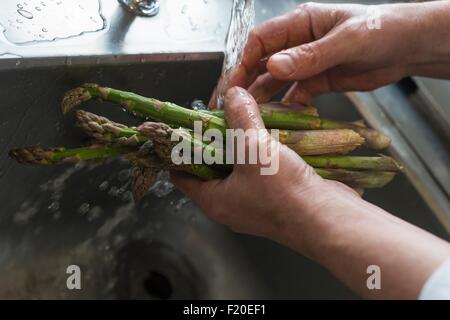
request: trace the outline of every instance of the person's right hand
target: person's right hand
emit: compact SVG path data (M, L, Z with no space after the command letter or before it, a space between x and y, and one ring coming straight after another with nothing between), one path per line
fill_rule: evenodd
M450 5L449 1L434 1L426 4L401 4L370 6L350 4L330 4L308 3L298 6L294 11L266 22L253 30L250 34L241 64L234 71L225 89L235 86L246 87L259 103L266 102L293 81L293 84L283 99L292 102L308 103L315 96L323 92L336 91L367 91L399 80L404 77L415 74L441 76L444 64L448 67L443 76L450 75L450 58L439 60L436 56L435 48L443 42L442 33L448 22L440 13ZM215 93L210 102L210 107L214 107L216 102Z

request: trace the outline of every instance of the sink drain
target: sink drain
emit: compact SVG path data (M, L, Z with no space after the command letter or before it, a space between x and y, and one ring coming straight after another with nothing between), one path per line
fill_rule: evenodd
M129 299L158 299L162 300L173 299L198 299L203 296L207 296L205 281L193 267L188 259L185 255L166 243L158 242L147 243L143 240L130 243L123 248L119 256L119 267L117 271L118 281L117 291L120 298Z
M158 299L165 300L169 299L172 295L172 286L169 279L163 274L157 271L150 271L148 277L145 279L143 284L146 291L151 297Z

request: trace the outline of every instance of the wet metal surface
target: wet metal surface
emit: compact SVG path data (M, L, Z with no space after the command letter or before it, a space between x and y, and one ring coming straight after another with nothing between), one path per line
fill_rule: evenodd
M42 6L41 2L36 0L29 1L3 0L0 15L0 68L5 64L2 60L24 57L32 58L45 57L74 58L72 63L77 63L77 57L96 57L146 54L209 53L222 53L224 48L224 41L231 15L231 1L225 0L206 1L202 0L168 0L160 2L160 13L153 18L140 17L128 11L116 0L85 0L81 1L63 0L54 0L42 1L47 6ZM25 10L31 14L26 18L17 11ZM14 61L14 67L21 67L21 62ZM95 59L88 62L92 64L96 63ZM60 58L59 63L65 63ZM34 65L40 65L38 60ZM186 60L191 56L185 55ZM18 5L24 8L19 9Z
M207 101L221 71L227 19L226 10L231 1L184 1L172 0L161 1L161 14L152 18L137 18L121 8L117 1L101 0L101 13L105 19L105 27L101 30L55 41L42 41L17 45L3 38L0 48L0 98L2 102L0 115L0 298L146 298L150 299L185 298L354 298L353 294L340 284L324 269L293 251L265 239L237 234L208 220L196 206L173 188L166 176L162 176L157 184L137 207L132 203L128 189L129 165L118 160L104 164L82 164L75 166L40 167L22 166L7 158L9 148L28 145L55 146L76 146L82 144L83 136L74 125L74 114L63 116L59 107L63 91L85 82L96 82L187 106L196 99ZM366 191L366 199L398 216L445 238L444 230L405 175L401 175L384 189ZM346 96L331 94L320 97L313 102L324 116L348 120L359 120L360 116ZM295 1L273 2L262 0L256 2L257 22L295 6ZM129 125L137 122L120 109L92 101L83 107ZM66 286L66 267L73 264L79 265L82 272L82 290L68 290Z
M105 24L100 12L100 4L98 1L86 0L68 1L60 0L27 0L25 1L3 1L1 5L0 19L0 23L3 27L6 40L14 44L21 44L30 42L45 41L68 38L80 35L87 32L95 32L103 29Z

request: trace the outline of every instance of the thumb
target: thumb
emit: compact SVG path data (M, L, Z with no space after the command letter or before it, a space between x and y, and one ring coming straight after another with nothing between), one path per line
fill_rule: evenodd
M225 116L229 127L233 129L264 129L265 127L259 111L258 105L254 99L246 90L239 87L231 87L226 93L224 101Z
M309 78L338 65L346 61L352 53L352 48L344 43L349 43L342 38L341 33L335 33L326 36L318 40L285 50L271 56L267 64L267 68L273 77L279 80L301 80Z
M247 172L253 172L270 163L271 159L271 155L275 156L278 154L272 151L273 142L265 127L259 111L259 107L253 97L244 89L237 87L233 87L227 91L224 102L226 119L228 124L231 129L243 129L241 130L235 130L231 133L227 131L227 153L232 149L232 154L227 154L227 159L232 156L234 159L235 168L246 168Z

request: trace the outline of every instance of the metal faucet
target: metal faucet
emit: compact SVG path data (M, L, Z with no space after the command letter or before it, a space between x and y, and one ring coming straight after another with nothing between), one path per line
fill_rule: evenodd
M148 17L154 16L158 14L159 12L159 1L157 0L119 0L120 3L128 10L133 13L137 15Z

